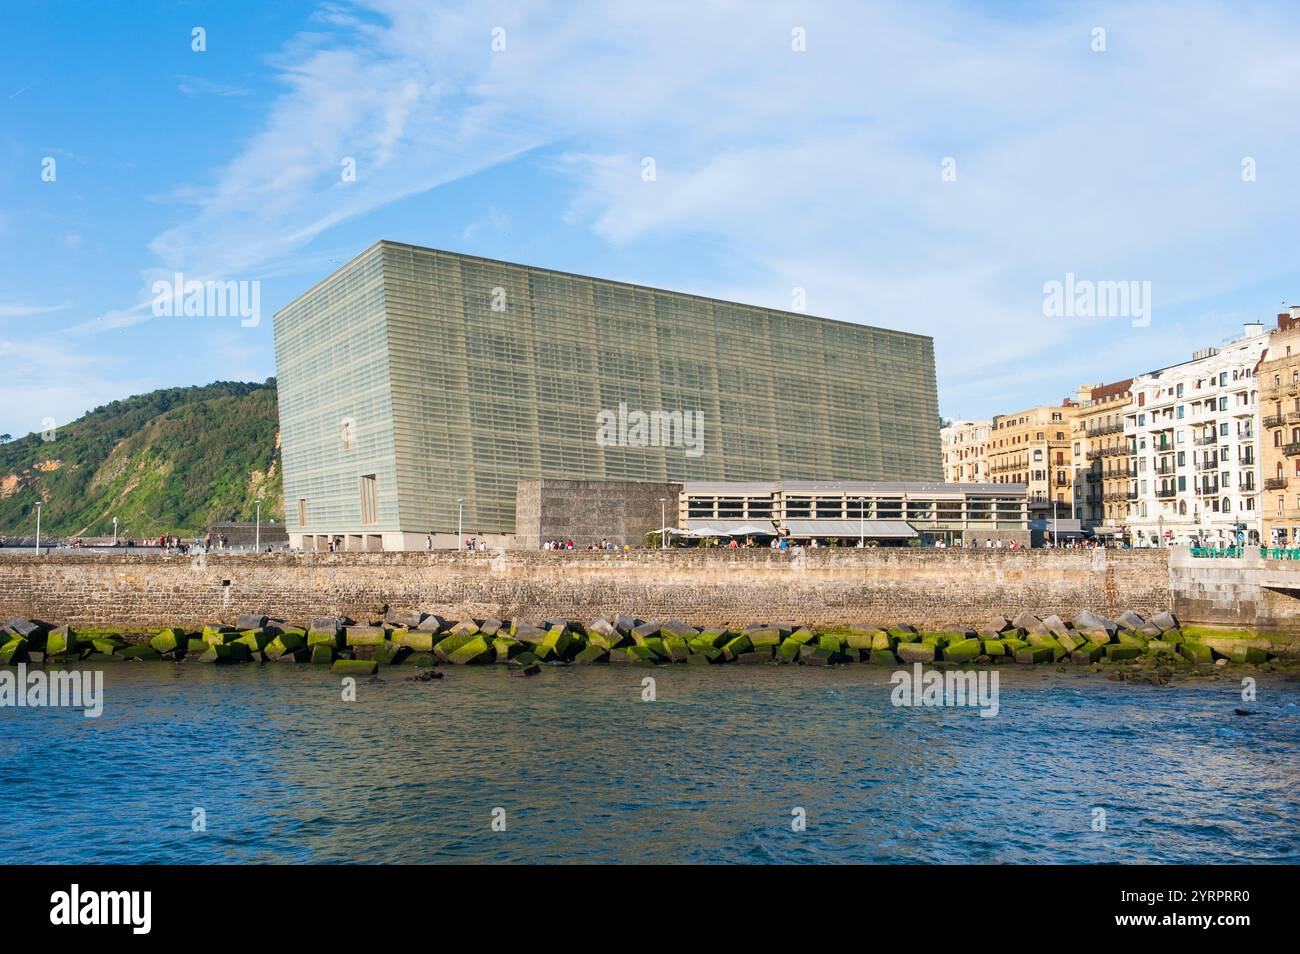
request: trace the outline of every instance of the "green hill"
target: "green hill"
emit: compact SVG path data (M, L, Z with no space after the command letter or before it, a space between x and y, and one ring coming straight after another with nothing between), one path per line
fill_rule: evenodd
M136 539L167 533L193 538L215 520L253 520L257 498L261 495L263 520L283 521L276 386L273 378L264 383L219 382L199 387L164 389L101 406L56 431L51 442L38 433L0 444L0 535L30 537L34 532L34 502L42 500L42 537L111 536L113 516L118 518L119 537Z

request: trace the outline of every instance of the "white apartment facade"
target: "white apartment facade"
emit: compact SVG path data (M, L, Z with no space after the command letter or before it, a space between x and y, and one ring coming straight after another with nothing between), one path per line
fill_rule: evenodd
M1132 398L1125 412L1125 435L1129 451L1128 538L1137 546L1201 543L1214 546L1259 542L1261 526L1260 409L1258 378L1254 375L1271 338L1261 323L1246 324L1244 335L1220 347L1199 350L1189 362L1135 377L1131 383Z
M944 482L956 484L989 483L989 472L987 456L989 438L991 431L991 421L983 420L964 421L955 421L941 429L941 453Z

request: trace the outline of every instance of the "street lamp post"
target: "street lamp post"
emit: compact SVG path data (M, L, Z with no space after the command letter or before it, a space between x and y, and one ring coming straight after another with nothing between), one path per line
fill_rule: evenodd
M865 544L865 497L859 497L860 524L860 535L859 548L864 548Z
M37 555L40 555L40 526L42 501L37 501L35 505L36 509L36 535L35 546Z
M458 498L458 551L463 550L463 498Z
M113 546L116 547L118 543L118 518L114 516L113 521Z
M257 509L255 536L255 550L260 551L260 510L261 502L259 498L256 505Z
M666 549L666 498L660 498L661 506L661 549Z

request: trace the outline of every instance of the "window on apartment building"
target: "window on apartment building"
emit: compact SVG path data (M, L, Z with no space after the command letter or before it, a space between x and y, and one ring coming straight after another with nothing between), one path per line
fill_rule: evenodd
M346 418L341 421L340 430L341 428L341 440L342 450L347 451L351 449L354 424L351 418Z
M377 478L375 474L363 475L360 479L360 491L361 521L364 525L377 523Z
M1226 513L1231 512L1231 506L1229 498L1224 497L1226 498L1222 498L1221 505L1221 512Z
M1282 433L1279 429L1279 431L1275 431L1273 435L1274 439L1274 447L1282 447Z
M1186 491L1186 477L1180 475L1177 479L1178 492Z
M1227 382L1227 372L1220 372L1219 379L1219 386L1226 386Z
M1178 451L1176 458L1176 464L1179 468L1185 465L1185 451Z
M1184 392L1184 386L1181 382L1176 387L1176 396L1182 397Z
M1185 406L1180 404L1176 409L1176 418L1180 420L1184 418Z
M1064 465L1064 455L1062 451L1058 451L1056 457L1056 463L1059 467Z
M299 528L305 527L307 523L307 502L306 498L299 498L297 504L298 524Z

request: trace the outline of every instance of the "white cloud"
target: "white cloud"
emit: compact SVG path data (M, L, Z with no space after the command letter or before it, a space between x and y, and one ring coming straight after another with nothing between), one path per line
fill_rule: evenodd
M0 304L0 319L32 317L57 312L67 307L65 304L42 306L11 304Z

